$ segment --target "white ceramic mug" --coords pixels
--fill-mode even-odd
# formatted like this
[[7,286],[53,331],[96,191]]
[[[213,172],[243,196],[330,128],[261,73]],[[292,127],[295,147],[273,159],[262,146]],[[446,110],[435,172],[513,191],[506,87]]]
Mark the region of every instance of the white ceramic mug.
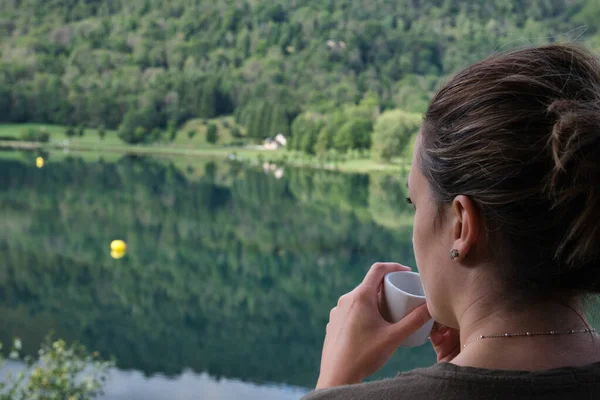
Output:
[[[392,322],[398,322],[415,309],[426,302],[424,291],[419,274],[409,271],[399,271],[386,274],[384,278],[383,290],[386,303]],[[432,318],[422,327],[401,343],[400,347],[413,347],[425,344],[428,340],[434,321]]]

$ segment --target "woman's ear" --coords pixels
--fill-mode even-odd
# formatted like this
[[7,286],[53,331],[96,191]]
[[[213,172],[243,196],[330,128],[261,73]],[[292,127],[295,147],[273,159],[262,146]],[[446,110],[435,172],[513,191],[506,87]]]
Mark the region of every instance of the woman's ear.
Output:
[[465,258],[476,243],[479,236],[479,230],[481,219],[480,213],[472,200],[468,196],[460,195],[453,200],[452,207],[453,238],[453,249],[458,251],[458,257],[452,257],[456,260],[461,260]]

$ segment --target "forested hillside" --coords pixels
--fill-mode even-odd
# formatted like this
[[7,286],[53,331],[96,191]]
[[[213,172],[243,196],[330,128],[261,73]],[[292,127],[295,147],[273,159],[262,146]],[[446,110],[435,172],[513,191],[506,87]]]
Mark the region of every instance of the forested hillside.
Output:
[[[597,31],[600,19],[600,3],[596,0],[288,0],[0,0],[0,122],[39,122],[115,129],[120,127],[125,139],[140,141],[132,132],[139,127],[139,133],[179,125],[190,119],[234,114],[250,137],[268,137],[278,132],[289,134],[297,116],[305,113],[295,129],[309,138],[295,141],[292,146],[314,152],[334,147],[340,149],[371,147],[371,137],[355,137],[372,129],[379,112],[396,107],[411,112],[423,112],[430,95],[444,77],[463,66],[500,49],[575,37],[592,45],[600,43]],[[332,136],[349,123],[348,118],[356,118],[339,138]]]

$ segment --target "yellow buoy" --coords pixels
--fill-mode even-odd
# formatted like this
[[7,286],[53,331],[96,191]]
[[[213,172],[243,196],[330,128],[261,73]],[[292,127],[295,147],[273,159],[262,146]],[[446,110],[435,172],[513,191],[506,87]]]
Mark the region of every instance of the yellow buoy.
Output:
[[123,258],[126,254],[126,250],[127,248],[126,243],[122,240],[113,240],[110,245],[111,251],[110,255],[115,260]]
[[113,240],[110,245],[111,251],[120,252],[125,252],[127,248],[127,247],[126,243],[122,240]]
[[37,157],[36,160],[36,165],[38,168],[42,168],[44,165],[44,159],[41,157]]
[[126,253],[125,251],[117,251],[111,250],[111,252],[110,254],[112,258],[116,260],[120,259],[124,257]]

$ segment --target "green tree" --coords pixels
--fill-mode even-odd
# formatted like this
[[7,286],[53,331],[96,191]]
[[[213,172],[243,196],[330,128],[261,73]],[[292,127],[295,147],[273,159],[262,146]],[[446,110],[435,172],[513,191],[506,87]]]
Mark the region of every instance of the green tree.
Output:
[[213,144],[217,143],[218,139],[218,129],[216,125],[212,123],[208,125],[206,132],[206,142],[212,144]]
[[191,130],[189,131],[188,132],[188,138],[191,139],[195,136],[197,132],[195,130]]
[[241,111],[240,123],[246,125],[247,129],[247,135],[249,138],[260,139],[267,137],[265,122],[266,118],[265,117],[268,112],[268,105],[263,101],[258,101],[250,104]]
[[278,134],[283,134],[284,136],[288,136],[290,132],[290,123],[287,111],[285,107],[278,104],[274,104],[271,111],[270,118],[269,126],[266,132],[268,136],[275,136]]
[[326,128],[322,128],[317,137],[314,149],[317,154],[322,154],[328,151],[332,147],[333,141],[333,136],[332,131]]
[[0,77],[0,122],[11,122],[11,115],[10,111],[11,107],[11,102],[10,95],[11,97],[10,88],[10,84]]
[[[334,138],[341,128],[348,120],[352,118],[352,112],[349,112],[347,108],[330,114],[326,116],[324,123],[317,137],[317,141],[315,145],[315,153],[322,154],[328,150],[334,148]],[[351,107],[352,111],[355,107]]]
[[155,128],[152,129],[150,135],[150,142],[157,142],[162,140],[163,138],[163,131],[160,129],[155,127]]
[[50,138],[50,134],[46,130],[38,128],[29,128],[21,133],[21,140],[25,141],[36,142],[48,142]]
[[389,162],[393,158],[401,155],[409,142],[412,135],[416,135],[418,131],[421,121],[420,114],[410,113],[400,110],[392,110],[384,113],[378,118],[374,126],[373,141],[371,152],[373,158],[380,161]]
[[290,111],[288,107],[275,102],[259,101],[254,101],[242,109],[237,115],[237,122],[247,127],[247,137],[258,139],[263,139],[269,137],[273,137],[280,133],[287,137],[290,133]]
[[291,128],[292,140],[290,144],[291,149],[300,150],[311,155],[315,153],[315,146],[319,132],[324,125],[324,119],[322,115],[314,113],[305,113],[298,116],[294,121]]
[[[97,353],[90,354],[83,346],[73,345],[68,345],[62,340],[53,341],[46,339],[38,352],[40,358],[35,360],[30,357],[21,357],[22,344],[19,339],[15,339],[10,350],[10,359],[24,361],[25,369],[15,374],[6,372],[0,385],[0,400],[49,399],[71,399],[90,400],[96,398],[101,394],[110,368],[114,367],[114,363],[100,360]],[[5,361],[0,353],[0,365]]]
[[83,125],[79,125],[77,128],[77,136],[82,137],[84,136],[85,132],[85,127]]
[[242,136],[242,134],[239,127],[235,126],[232,126],[234,127],[231,127],[230,131],[233,138],[241,138]]
[[66,130],[65,133],[66,136],[70,138],[75,136],[76,134],[75,128],[73,126],[69,125]]
[[317,139],[317,133],[313,131],[311,131],[306,134],[300,138],[300,146],[299,150],[300,150],[308,154],[314,154],[315,152],[315,146]]
[[169,141],[173,143],[176,139],[178,132],[177,128],[176,123],[173,119],[168,122],[167,131],[169,137]]
[[340,151],[347,151],[353,149],[368,149],[371,144],[371,137],[373,126],[373,124],[370,120],[362,118],[364,119],[353,119],[344,124],[335,135],[333,139],[335,148]]
[[153,117],[150,110],[148,109],[137,110],[131,109],[126,115],[118,130],[118,136],[125,142],[129,144],[137,144],[150,142],[152,138],[151,132],[151,128],[153,125]]
[[134,133],[134,142],[137,143],[142,143],[147,142],[147,138],[149,137],[149,133],[146,128],[142,127],[143,126],[139,126],[135,128]]
[[583,2],[584,6],[573,18],[574,23],[584,25],[595,32],[599,30],[600,26],[598,23],[598,18],[600,18],[600,3],[593,1],[587,1]]
[[100,139],[104,140],[104,139],[106,135],[106,127],[105,129],[104,125],[100,125],[98,128],[97,132]]

